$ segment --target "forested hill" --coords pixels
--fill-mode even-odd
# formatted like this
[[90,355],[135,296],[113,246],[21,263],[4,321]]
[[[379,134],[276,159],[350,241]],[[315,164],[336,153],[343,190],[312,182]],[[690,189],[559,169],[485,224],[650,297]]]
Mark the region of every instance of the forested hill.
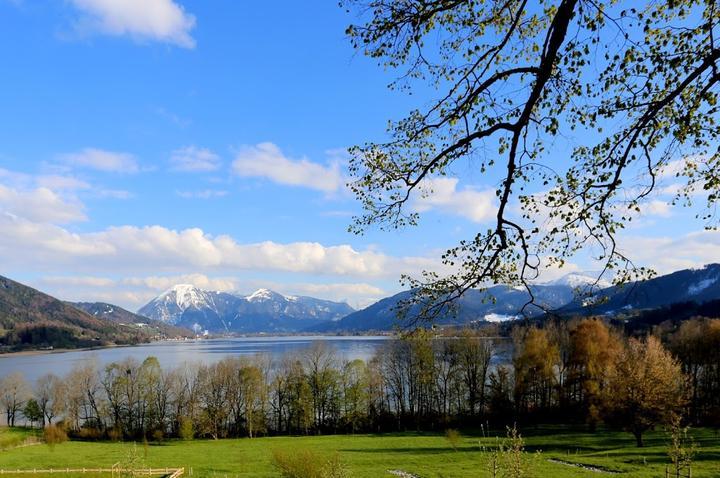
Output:
[[[455,310],[435,320],[437,325],[463,325],[482,322],[502,322],[514,320],[531,297],[526,290],[503,286],[494,286],[485,291],[469,290],[456,302]],[[381,300],[362,310],[350,314],[338,321],[329,321],[308,329],[313,332],[364,332],[369,330],[386,331],[398,326],[404,327],[411,326],[411,323],[399,323],[397,316],[397,310],[401,302],[410,299],[412,292],[405,291]],[[533,293],[538,304],[527,308],[526,312],[533,316],[537,316],[543,313],[543,308],[556,309],[570,302],[574,298],[573,287],[566,284],[545,284],[532,287]],[[409,315],[417,314],[415,307]]]
[[103,302],[68,302],[68,304],[97,318],[124,325],[133,326],[144,329],[146,332],[167,337],[195,337],[194,333],[188,329],[181,327],[169,324],[134,313],[116,305]]
[[89,314],[51,296],[0,275],[0,350],[5,351],[46,348],[72,348],[98,346],[117,344],[129,344],[148,341],[151,335],[135,326],[122,325]]
[[720,299],[720,264],[709,264],[701,268],[681,270],[643,281],[635,282],[619,286],[608,287],[600,291],[590,300],[576,300],[562,308],[560,312],[566,314],[589,315],[601,314],[606,315],[616,315],[631,311],[656,309],[668,307],[674,304],[689,303],[701,304],[707,302]]
[[[638,317],[637,327],[643,328],[645,323],[659,323],[663,321],[662,317],[672,312],[675,316],[688,318],[705,312],[710,314],[713,308],[700,306],[720,299],[720,264],[709,264],[701,268],[680,270],[673,273],[619,286],[613,286],[601,281],[595,286],[596,276],[573,273],[550,283],[531,285],[536,305],[524,309],[529,319],[544,320],[546,310],[552,311],[551,316],[576,317],[600,315],[619,318]],[[463,325],[494,322],[506,322],[510,324],[521,315],[521,310],[530,298],[526,290],[505,286],[493,286],[485,291],[469,290],[456,303],[455,313],[442,316],[435,320],[436,325]],[[328,333],[341,332],[358,333],[370,331],[386,331],[398,327],[407,327],[412,324],[398,322],[397,314],[398,305],[411,297],[411,291],[405,291],[391,297],[385,298],[366,308],[350,314],[339,320],[325,322],[308,328],[306,331]],[[689,314],[697,308],[698,314]]]

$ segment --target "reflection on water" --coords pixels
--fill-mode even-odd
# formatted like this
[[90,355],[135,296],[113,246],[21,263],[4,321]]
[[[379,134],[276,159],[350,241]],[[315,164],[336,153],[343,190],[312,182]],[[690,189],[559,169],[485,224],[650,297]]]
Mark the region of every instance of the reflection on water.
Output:
[[163,368],[170,368],[189,362],[214,363],[228,356],[266,354],[273,358],[277,358],[287,353],[304,349],[316,341],[323,341],[335,348],[340,358],[350,360],[359,359],[368,360],[382,343],[391,337],[381,336],[340,337],[306,336],[292,336],[288,337],[252,337],[197,340],[178,342],[159,342],[129,347],[118,347],[87,351],[77,351],[33,354],[29,355],[0,355],[0,377],[15,372],[21,372],[31,383],[46,373],[52,373],[61,376],[70,371],[73,366],[89,358],[95,358],[101,366],[116,361],[131,357],[141,361],[150,356],[156,356]]

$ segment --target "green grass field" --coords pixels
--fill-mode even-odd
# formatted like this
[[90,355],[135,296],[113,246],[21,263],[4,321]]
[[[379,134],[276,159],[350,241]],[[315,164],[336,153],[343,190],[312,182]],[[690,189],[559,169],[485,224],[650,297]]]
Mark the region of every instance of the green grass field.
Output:
[[[152,467],[186,467],[188,476],[222,478],[247,477],[279,477],[272,464],[273,449],[286,451],[310,449],[323,454],[339,453],[341,461],[347,465],[353,477],[391,477],[387,470],[401,470],[422,477],[477,477],[490,476],[485,470],[488,455],[479,451],[480,443],[491,447],[496,439],[465,434],[456,452],[441,434],[405,434],[265,438],[220,440],[170,441],[161,444],[137,445],[136,453],[144,458],[144,465]],[[668,460],[666,454],[667,438],[663,432],[648,433],[646,448],[637,449],[630,434],[604,431],[593,434],[561,428],[544,427],[522,430],[528,451],[542,451],[532,458],[536,468],[533,476],[555,478],[611,475],[549,461],[554,460],[592,465],[619,473],[613,476],[633,477],[662,477]],[[68,442],[51,448],[46,444],[0,451],[0,469],[26,468],[108,467],[125,459],[133,446],[129,443]],[[693,430],[692,434],[700,448],[693,470],[693,477],[720,477],[720,438],[713,430]]]

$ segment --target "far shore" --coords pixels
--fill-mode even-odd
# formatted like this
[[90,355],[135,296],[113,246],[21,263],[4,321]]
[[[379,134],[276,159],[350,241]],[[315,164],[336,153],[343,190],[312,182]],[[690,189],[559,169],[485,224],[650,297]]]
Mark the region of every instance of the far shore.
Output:
[[73,352],[97,350],[120,347],[133,347],[141,344],[134,344],[122,345],[112,344],[110,345],[89,347],[73,348],[64,348],[42,349],[33,349],[14,351],[0,352],[0,359],[7,357],[27,356],[47,354]]
[[0,360],[4,357],[12,357],[41,355],[57,353],[77,352],[81,352],[114,348],[128,348],[151,344],[155,344],[167,342],[179,342],[201,340],[206,340],[228,338],[250,338],[315,337],[333,338],[344,337],[389,337],[394,334],[388,333],[356,334],[305,334],[299,333],[297,334],[250,334],[227,336],[215,336],[178,339],[164,339],[135,344],[112,344],[99,346],[72,348],[53,348],[31,349],[16,351],[0,351]]

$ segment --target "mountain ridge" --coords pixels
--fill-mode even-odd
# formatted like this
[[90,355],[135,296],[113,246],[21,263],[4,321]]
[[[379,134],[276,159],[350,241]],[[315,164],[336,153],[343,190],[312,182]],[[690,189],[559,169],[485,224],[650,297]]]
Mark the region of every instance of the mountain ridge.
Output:
[[[530,286],[536,299],[543,307],[531,306],[530,310],[525,311],[528,317],[537,318],[545,314],[545,308],[557,315],[565,316],[612,315],[670,307],[674,304],[693,302],[699,304],[720,299],[720,264],[708,264],[700,268],[681,270],[646,280],[615,287],[606,281],[599,281],[589,273],[573,272],[553,281]],[[484,291],[471,290],[458,300],[458,311],[455,317],[441,317],[435,325],[464,325],[481,322],[504,322],[519,318],[522,306],[530,299],[527,291],[499,285],[490,287]],[[330,333],[357,333],[369,331],[386,331],[405,326],[396,317],[397,306],[400,302],[409,298],[412,291],[403,291],[390,297],[385,298],[338,321],[323,323],[305,330],[309,332]]]
[[192,332],[188,329],[177,327],[134,313],[116,305],[104,302],[66,302],[70,305],[93,316],[116,323],[123,325],[132,325],[154,331],[158,336],[171,337],[189,337],[193,336]]
[[702,303],[720,298],[720,264],[712,263],[699,268],[684,269],[645,280],[606,288],[595,293],[593,297],[573,301],[560,309],[559,313],[608,314],[619,313],[623,310],[641,310],[665,307],[675,303],[690,302]]
[[263,288],[247,295],[228,292],[202,290],[189,284],[177,284],[156,297],[138,310],[138,314],[167,323],[191,328],[197,332],[203,331],[231,333],[248,333],[275,332],[279,333],[298,332],[307,327],[323,322],[336,320],[354,311],[347,303],[337,302],[305,296],[288,296]]
[[[497,285],[484,290],[471,289],[457,300],[454,314],[449,314],[436,320],[435,325],[458,325],[482,322],[495,322],[511,320],[520,313],[522,308],[529,301],[530,296],[526,290],[503,285]],[[331,323],[325,323],[306,329],[307,332],[337,333],[342,332],[356,333],[369,330],[388,331],[398,326],[403,327],[410,325],[401,323],[396,318],[397,307],[400,302],[410,298],[413,291],[403,291],[392,296],[382,299],[364,309],[352,313],[338,321]],[[573,289],[569,286],[548,284],[530,286],[538,305],[532,304],[526,312],[531,316],[543,315],[545,308],[556,308],[569,302],[573,296]],[[408,315],[413,316],[413,308]]]

